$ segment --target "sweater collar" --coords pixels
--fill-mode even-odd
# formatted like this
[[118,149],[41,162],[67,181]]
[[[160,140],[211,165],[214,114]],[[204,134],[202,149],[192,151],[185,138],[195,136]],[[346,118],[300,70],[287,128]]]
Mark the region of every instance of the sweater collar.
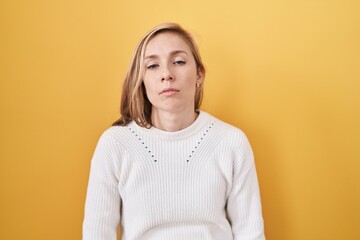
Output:
[[130,126],[135,128],[138,129],[139,133],[157,138],[159,138],[167,140],[177,140],[184,139],[190,137],[195,134],[210,122],[211,118],[209,114],[203,111],[199,110],[198,109],[199,114],[198,116],[192,124],[185,128],[181,130],[172,132],[165,131],[157,128],[156,127],[146,128],[138,126],[134,121],[130,123]]

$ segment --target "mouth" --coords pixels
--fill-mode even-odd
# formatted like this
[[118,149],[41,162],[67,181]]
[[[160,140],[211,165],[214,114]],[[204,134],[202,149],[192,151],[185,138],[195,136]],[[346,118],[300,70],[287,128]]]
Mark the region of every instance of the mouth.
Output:
[[167,89],[163,89],[159,94],[159,95],[163,94],[167,95],[169,94],[173,94],[179,92],[180,92],[180,90],[173,88],[165,88]]

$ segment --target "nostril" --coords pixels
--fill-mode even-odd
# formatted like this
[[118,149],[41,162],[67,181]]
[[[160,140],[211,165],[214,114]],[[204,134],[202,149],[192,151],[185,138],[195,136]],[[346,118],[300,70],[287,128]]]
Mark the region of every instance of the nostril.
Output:
[[170,80],[173,80],[173,77],[169,76],[167,77],[162,77],[161,80],[162,81],[168,80],[166,81]]

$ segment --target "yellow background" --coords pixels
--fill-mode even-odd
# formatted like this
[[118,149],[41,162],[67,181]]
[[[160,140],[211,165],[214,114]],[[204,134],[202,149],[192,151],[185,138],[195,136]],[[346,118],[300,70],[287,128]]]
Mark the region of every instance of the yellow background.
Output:
[[162,0],[146,1],[43,0],[21,1],[0,1],[0,116],[0,239],[67,240],[80,239],[90,160],[99,136],[118,116],[121,83],[129,63],[132,52],[140,37],[153,26],[166,21],[177,21],[195,35],[207,68],[203,109],[224,120],[243,129],[248,135],[254,149],[261,191],[267,240],[360,240],[360,140],[360,0],[298,0],[218,1],[200,0],[166,1]]

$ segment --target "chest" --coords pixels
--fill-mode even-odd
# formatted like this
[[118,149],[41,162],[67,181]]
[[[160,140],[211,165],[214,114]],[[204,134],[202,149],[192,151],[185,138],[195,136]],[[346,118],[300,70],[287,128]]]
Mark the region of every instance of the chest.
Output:
[[202,161],[194,159],[193,162],[180,161],[176,162],[172,161],[166,162],[146,162],[140,161],[134,162],[128,170],[126,179],[123,179],[121,187],[119,184],[119,190],[122,200],[123,217],[128,215],[132,217],[158,219],[159,222],[201,220],[207,219],[209,221],[216,219],[219,215],[223,215],[226,202],[226,194],[228,187],[228,183],[221,168],[219,168],[214,157],[209,155]]

